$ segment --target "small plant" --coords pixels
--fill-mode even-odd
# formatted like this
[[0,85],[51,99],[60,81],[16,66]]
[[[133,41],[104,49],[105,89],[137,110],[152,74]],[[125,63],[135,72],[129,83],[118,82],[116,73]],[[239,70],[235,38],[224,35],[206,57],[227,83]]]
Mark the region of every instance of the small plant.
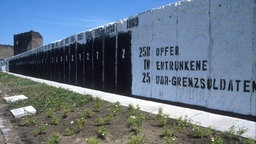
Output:
[[214,137],[216,138],[213,137],[211,138],[212,144],[224,144],[223,139],[222,141],[221,137]]
[[235,126],[233,125],[234,126],[229,127],[227,131],[225,131],[225,133],[233,135],[235,135],[236,131],[235,133]]
[[145,115],[140,111],[140,107],[137,105],[136,109],[135,107],[133,107],[130,109],[129,110],[129,116],[130,116],[128,120],[128,125],[131,126],[141,126],[143,121],[144,121],[145,117]]
[[129,139],[128,144],[144,144],[145,142],[145,135],[132,135]]
[[170,129],[166,126],[164,126],[163,129],[163,136],[165,137],[166,136],[171,137],[175,136],[175,135],[174,131]]
[[141,128],[137,126],[136,125],[133,129],[135,133],[135,135],[136,135],[140,134],[142,130],[141,129]]
[[105,127],[102,126],[98,128],[97,133],[98,137],[102,139],[104,139],[106,137],[107,131]]
[[31,118],[24,117],[23,119],[22,117],[21,124],[22,125],[28,126],[32,125],[36,125],[37,122],[35,117],[31,117]]
[[99,144],[100,142],[100,140],[98,138],[94,137],[89,137],[91,138],[86,138],[85,140],[86,144]]
[[164,139],[166,144],[171,144],[177,139],[175,137],[171,137],[165,136]]
[[84,110],[80,112],[80,117],[83,118],[87,119],[92,117],[93,116],[93,112],[92,111],[88,109],[84,109]]
[[178,120],[177,118],[177,124],[176,122],[175,128],[178,130],[185,129],[183,128],[188,127],[191,125],[191,121],[186,115],[183,119],[182,115],[181,118],[180,116]]
[[114,103],[108,107],[108,109],[110,112],[109,116],[110,115],[116,116],[118,112],[120,112],[121,107],[120,102],[115,102],[117,103]]
[[236,131],[236,135],[240,136],[247,132],[249,130],[247,128],[243,127],[239,127],[237,133]]
[[113,115],[110,114],[105,118],[100,117],[96,119],[96,125],[100,126],[109,124],[111,119],[113,118]]
[[132,127],[132,128],[135,132],[137,135],[140,131],[140,127],[139,129],[140,126],[140,123],[138,118],[135,117],[137,116],[130,116],[127,122],[128,126],[128,127]]
[[105,120],[107,124],[111,122],[110,121],[114,118],[114,114],[113,113],[109,113],[107,117],[106,116]]
[[135,132],[136,135],[140,133],[141,132],[141,128],[140,128],[142,124],[145,119],[145,115],[141,112],[139,106],[136,107],[136,108],[132,106],[131,105],[128,109],[130,117],[129,118],[127,122],[128,126],[128,127],[132,127],[132,128]]
[[248,140],[247,138],[246,144],[255,144],[256,142],[255,140],[249,138]]
[[59,124],[59,120],[57,116],[53,110],[54,109],[50,108],[48,109],[47,109],[46,113],[46,117],[50,119],[50,124],[54,125],[58,125]]
[[46,125],[41,123],[42,124],[37,124],[34,130],[33,131],[34,136],[37,136],[44,133],[46,129]]
[[63,107],[62,110],[63,108],[62,118],[66,118],[71,111],[73,111],[73,106],[71,106],[65,103],[64,105],[63,103]]
[[227,134],[236,135],[240,136],[247,132],[249,130],[247,128],[243,127],[239,127],[237,131],[235,130],[235,126],[234,125],[232,126],[228,129],[229,130],[224,132]]
[[55,132],[53,132],[53,135],[52,133],[46,142],[46,144],[57,144],[59,139],[59,133]]
[[69,112],[71,112],[67,109],[64,109],[62,116],[62,118],[66,118],[67,117]]
[[140,133],[141,132],[141,128],[140,128],[145,118],[145,116],[143,115],[141,116],[130,116],[127,123],[128,123],[128,127],[132,127],[132,128],[136,135]]
[[48,110],[47,108],[46,114],[47,118],[51,118],[54,117],[54,113],[53,109],[49,108]]
[[131,111],[129,110],[134,109],[134,106],[132,104],[129,104],[127,108],[128,108],[128,111]]
[[162,127],[163,126],[167,124],[168,117],[169,116],[163,113],[163,109],[161,107],[158,111],[158,113],[155,117],[155,121],[159,124],[158,125]]
[[174,142],[176,139],[174,131],[170,129],[166,126],[164,126],[163,129],[163,136],[166,143],[166,144],[170,144]]
[[142,124],[145,118],[146,117],[142,114],[140,115],[138,115],[134,116],[134,115],[129,117],[128,121],[127,124],[128,122],[128,127],[140,127]]
[[96,97],[94,101],[94,107],[96,111],[98,111],[102,108],[103,104],[103,100],[98,97]]
[[50,124],[54,125],[58,125],[60,122],[59,117],[58,119],[57,115],[54,115],[51,119],[51,120]]
[[141,113],[139,105],[138,104],[135,108],[133,105],[129,105],[128,107],[128,111],[130,116],[135,115],[137,115]]
[[107,124],[106,123],[105,119],[101,117],[100,117],[96,119],[96,124],[100,126]]
[[200,123],[195,123],[197,124],[193,124],[193,137],[197,138],[208,137],[210,136],[212,132],[211,133],[211,128],[203,128],[198,124]]
[[77,133],[80,132],[85,124],[86,124],[87,120],[83,118],[78,119],[76,120],[75,131],[73,131]]
[[65,131],[65,135],[68,136],[69,136],[73,135],[73,131],[69,128],[67,128],[63,131]]

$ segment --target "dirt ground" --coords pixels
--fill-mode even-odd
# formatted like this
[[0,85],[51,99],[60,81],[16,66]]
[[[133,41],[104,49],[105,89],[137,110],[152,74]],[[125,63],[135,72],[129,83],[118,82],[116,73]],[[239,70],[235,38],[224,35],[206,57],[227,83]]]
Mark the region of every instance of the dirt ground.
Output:
[[[74,121],[79,118],[79,110],[86,108],[87,109],[91,106],[89,105],[80,108],[69,114],[68,117],[62,119],[60,112],[57,116],[61,118],[60,124],[56,125],[51,125],[49,118],[45,117],[45,114],[41,114],[36,116],[36,120],[47,124],[47,129],[41,134],[37,136],[34,136],[33,132],[36,126],[36,125],[25,126],[22,122],[22,119],[14,119],[7,109],[5,109],[5,118],[9,121],[11,121],[12,127],[12,131],[15,131],[21,141],[16,141],[16,143],[34,144],[36,143],[40,144],[46,141],[51,133],[56,132],[60,133],[60,144],[72,144],[70,143],[79,144],[84,144],[86,138],[97,136],[97,130],[99,127],[97,124],[96,119],[100,117],[105,117],[108,112],[106,105],[99,111],[93,111],[93,116],[87,119],[86,125],[82,129],[80,132],[72,134],[71,136],[66,136],[65,129],[67,128],[74,129],[76,125]],[[120,113],[112,119],[109,123],[105,125],[107,132],[105,139],[101,139],[101,143],[110,144],[119,144],[128,143],[128,140],[134,133],[131,128],[128,128],[127,123],[128,117],[128,113],[126,108],[121,108]],[[162,128],[158,126],[154,120],[153,115],[146,113],[145,121],[142,125],[142,134],[146,136],[145,139],[145,143],[152,144],[165,143],[162,137]],[[183,132],[185,133],[178,133],[175,135],[177,139],[175,143],[205,143],[209,142],[209,138],[191,139],[189,135],[192,129],[190,128],[185,128],[188,129]],[[173,119],[168,120],[168,125],[172,126],[175,122]],[[185,135],[187,138],[183,139]]]
[[[148,144],[163,144],[167,143],[184,144],[236,144],[243,143],[254,144],[255,141],[232,135],[232,131],[225,133],[208,128],[204,128],[191,124],[188,119],[184,118],[177,120],[171,119],[167,119],[167,123],[160,125],[156,119],[156,115],[140,111],[138,106],[126,107],[121,106],[117,103],[113,104],[101,100],[96,98],[89,98],[76,103],[81,105],[62,105],[65,103],[57,103],[67,98],[65,96],[59,97],[59,95],[63,95],[68,92],[51,87],[20,80],[20,84],[15,84],[18,82],[10,82],[0,77],[0,97],[3,97],[18,94],[26,94],[31,99],[30,103],[35,106],[38,112],[36,115],[15,119],[10,112],[10,109],[14,108],[15,106],[25,104],[23,102],[19,102],[16,104],[6,104],[1,98],[0,103],[0,116],[4,121],[3,125],[11,129],[11,130],[4,139],[2,134],[0,137],[0,143],[5,139],[5,143],[16,144],[40,144],[44,143],[53,144],[83,144],[87,143],[96,144],[98,142],[102,144],[139,144],[143,143]],[[142,122],[135,127],[131,121],[140,116],[144,118],[138,119]],[[72,102],[76,101],[75,97],[69,97],[72,99],[67,99],[68,101],[73,100]],[[54,95],[57,99],[51,99]],[[43,93],[45,93],[45,97],[42,98]],[[52,104],[55,104],[54,110]],[[52,101],[57,101],[53,103]]]

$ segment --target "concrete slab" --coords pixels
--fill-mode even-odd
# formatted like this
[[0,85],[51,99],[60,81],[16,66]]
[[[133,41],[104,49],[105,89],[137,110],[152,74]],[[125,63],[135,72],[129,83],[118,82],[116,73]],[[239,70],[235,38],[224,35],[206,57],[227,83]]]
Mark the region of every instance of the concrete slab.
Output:
[[36,109],[32,106],[28,106],[26,107],[19,108],[11,110],[10,110],[12,114],[14,117],[14,118],[18,118],[29,115],[34,115],[36,113]]
[[16,95],[14,96],[4,97],[4,99],[6,102],[7,103],[11,103],[22,100],[28,99],[29,98],[23,95]]
[[200,123],[201,126],[206,127],[210,127],[217,130],[222,131],[227,131],[231,126],[235,126],[235,128],[239,128],[244,127],[248,130],[241,136],[254,139],[256,140],[256,122],[222,115],[215,114],[203,111],[192,109],[166,104],[150,101],[133,98],[126,96],[108,93],[90,89],[75,86],[56,82],[25,76],[17,74],[9,73],[10,74],[20,77],[30,79],[37,82],[44,83],[46,84],[54,87],[67,89],[81,94],[89,94],[95,97],[99,97],[105,100],[113,103],[118,101],[121,105],[126,106],[130,104],[135,105],[139,105],[141,109],[141,110],[152,113],[156,114],[157,113],[159,108],[163,108],[163,113],[168,114],[170,118],[177,119],[182,116],[182,117],[186,116],[190,119],[195,123]]
[[4,128],[6,127],[2,128],[1,129],[1,130],[3,134],[3,135],[7,135],[9,132],[10,131],[12,130],[9,128]]
[[5,120],[0,117],[0,132],[1,130],[0,137],[0,143],[6,143],[6,140],[8,136],[8,133],[12,130],[10,128],[6,127],[4,123],[6,123],[6,120]]

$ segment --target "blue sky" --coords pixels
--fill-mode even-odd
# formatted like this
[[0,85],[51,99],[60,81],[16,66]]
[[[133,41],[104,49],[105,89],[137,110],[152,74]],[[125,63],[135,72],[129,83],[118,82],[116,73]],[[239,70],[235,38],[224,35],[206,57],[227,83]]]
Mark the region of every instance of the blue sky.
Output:
[[44,39],[44,44],[52,42],[86,30],[92,28],[112,22],[121,19],[128,17],[141,12],[164,5],[177,1],[178,0],[0,0],[0,44],[8,44],[13,45],[13,35],[25,32],[32,30],[40,32]]

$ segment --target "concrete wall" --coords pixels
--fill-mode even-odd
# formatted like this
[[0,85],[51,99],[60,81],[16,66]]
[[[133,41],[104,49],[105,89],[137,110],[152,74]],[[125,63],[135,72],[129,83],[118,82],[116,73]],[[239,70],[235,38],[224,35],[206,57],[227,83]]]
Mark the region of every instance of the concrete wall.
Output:
[[[255,32],[255,0],[188,0],[177,2],[172,4],[135,15],[128,18],[77,34],[71,36],[39,48],[8,59],[8,69],[13,72],[34,76],[104,91],[174,102],[203,107],[210,109],[236,113],[244,115],[256,116],[256,63]],[[56,46],[59,41],[60,45]]]
[[193,1],[183,1],[158,9],[137,15],[138,20],[138,26],[128,29],[132,31],[132,94],[146,97],[201,106],[209,108],[256,116],[256,59],[255,36],[255,0],[240,0],[236,1],[224,0],[211,0],[205,1],[195,0]]

